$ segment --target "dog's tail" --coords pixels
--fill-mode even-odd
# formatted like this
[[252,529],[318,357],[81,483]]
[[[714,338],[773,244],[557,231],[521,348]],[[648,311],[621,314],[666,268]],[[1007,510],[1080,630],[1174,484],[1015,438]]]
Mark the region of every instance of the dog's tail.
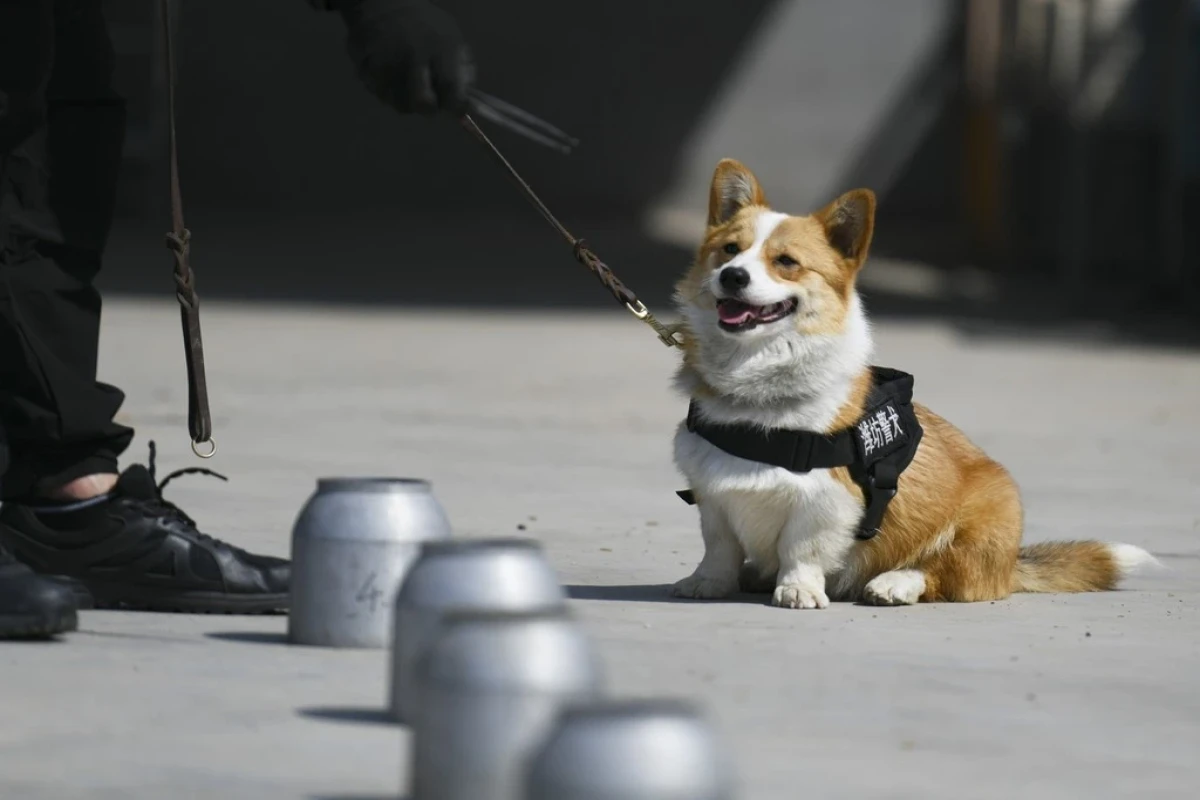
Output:
[[1157,559],[1147,551],[1134,545],[1091,541],[1038,543],[1020,548],[1016,571],[1015,592],[1064,593],[1113,590],[1122,579],[1144,566],[1161,566]]

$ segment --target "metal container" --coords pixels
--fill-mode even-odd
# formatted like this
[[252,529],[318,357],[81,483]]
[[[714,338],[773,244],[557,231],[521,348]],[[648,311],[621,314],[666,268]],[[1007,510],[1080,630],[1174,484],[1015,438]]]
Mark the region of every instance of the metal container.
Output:
[[389,644],[395,595],[403,579],[418,555],[421,543],[451,537],[450,523],[426,480],[397,478],[329,478],[319,480],[316,490],[304,506],[293,528],[288,639],[293,644],[356,648],[383,648]]
[[602,701],[565,707],[548,736],[528,763],[523,800],[731,800],[734,796],[734,777],[723,748],[700,713],[692,705],[672,700]]
[[411,722],[416,679],[415,672],[417,660],[435,636],[444,616],[449,612],[522,611],[561,610],[566,607],[566,595],[539,544],[533,540],[518,537],[481,540],[452,540],[426,543],[397,594],[394,618],[389,706],[394,719],[404,723]]
[[419,701],[415,709],[411,755],[411,796],[420,800],[520,800],[523,778],[528,759],[546,735],[563,705],[598,698],[603,686],[602,666],[590,642],[566,611],[550,612],[496,612],[448,615],[442,630],[418,664]]

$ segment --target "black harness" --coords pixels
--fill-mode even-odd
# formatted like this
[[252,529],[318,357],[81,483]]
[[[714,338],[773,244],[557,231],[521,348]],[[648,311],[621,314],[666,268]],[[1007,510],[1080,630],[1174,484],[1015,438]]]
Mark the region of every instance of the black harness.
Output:
[[[796,473],[806,473],[814,469],[848,467],[852,478],[864,491],[865,507],[856,538],[867,541],[878,533],[888,504],[897,493],[899,476],[915,457],[923,432],[912,405],[914,377],[902,371],[881,367],[872,367],[873,386],[867,398],[863,414],[854,426],[831,434],[783,429],[764,429],[746,424],[716,424],[701,420],[695,402],[689,406],[687,428],[716,447],[736,457],[784,468]],[[686,503],[696,504],[691,490],[677,492]]]

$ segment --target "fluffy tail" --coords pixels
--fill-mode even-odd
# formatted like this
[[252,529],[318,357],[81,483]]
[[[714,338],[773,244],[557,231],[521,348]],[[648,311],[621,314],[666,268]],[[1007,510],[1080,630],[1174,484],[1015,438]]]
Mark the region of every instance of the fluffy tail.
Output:
[[1127,544],[1116,544],[1088,541],[1039,543],[1021,548],[1016,570],[1015,592],[1063,593],[1113,590],[1123,578],[1145,565],[1161,566],[1155,557],[1142,548]]

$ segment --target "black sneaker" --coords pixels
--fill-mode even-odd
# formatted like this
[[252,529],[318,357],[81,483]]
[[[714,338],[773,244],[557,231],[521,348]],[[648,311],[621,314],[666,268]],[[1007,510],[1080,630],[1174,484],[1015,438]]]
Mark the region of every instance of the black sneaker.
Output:
[[35,574],[26,566],[17,562],[9,552],[0,546],[0,639],[43,638],[77,629],[77,606],[74,594],[69,587]]
[[154,473],[154,446],[151,442],[149,468],[133,464],[122,473],[113,492],[103,498],[70,505],[28,505],[5,503],[0,512],[0,542],[37,573],[70,579],[89,594],[96,607],[191,613],[232,613],[245,614],[283,612],[288,608],[290,565],[287,560],[252,554],[200,532],[191,518],[161,495],[166,483],[182,474],[199,473],[225,477],[200,467],[177,470],[156,484]]

